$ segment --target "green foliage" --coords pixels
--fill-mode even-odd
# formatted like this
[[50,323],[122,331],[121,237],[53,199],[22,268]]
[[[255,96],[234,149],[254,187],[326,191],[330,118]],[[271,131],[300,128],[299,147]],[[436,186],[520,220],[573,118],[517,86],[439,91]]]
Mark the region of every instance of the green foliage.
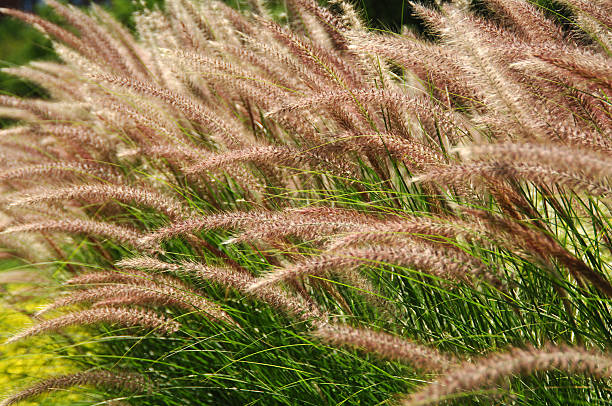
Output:
[[[403,25],[413,26],[418,25],[423,22],[413,15],[412,7],[407,0],[394,0],[388,1],[366,0],[353,0],[353,2],[361,8],[364,17],[371,27],[398,32]],[[422,0],[417,2],[428,6],[432,6],[435,4],[434,0]]]
[[[32,27],[18,20],[6,18],[1,18],[0,21],[0,53],[0,67],[6,67],[17,66],[26,63],[31,60],[49,59],[52,55],[51,42],[45,39],[42,34]],[[12,95],[19,95],[27,97],[33,97],[45,94],[43,90],[33,85],[13,76],[0,72],[0,93]]]

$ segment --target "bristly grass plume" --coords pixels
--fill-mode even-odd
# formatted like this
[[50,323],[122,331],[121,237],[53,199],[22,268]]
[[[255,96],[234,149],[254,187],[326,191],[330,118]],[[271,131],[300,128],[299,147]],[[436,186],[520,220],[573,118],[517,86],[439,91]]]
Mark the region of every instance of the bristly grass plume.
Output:
[[[0,130],[0,243],[11,262],[3,285],[21,281],[18,288],[3,289],[3,299],[32,317],[32,325],[6,332],[6,354],[15,346],[53,354],[75,370],[70,374],[22,379],[2,405],[30,399],[56,405],[68,388],[85,387],[71,394],[84,403],[151,405],[226,405],[430,404],[434,403],[548,405],[611,403],[612,285],[612,8],[607,0],[484,0],[407,5],[423,24],[420,30],[405,28],[401,34],[368,30],[351,2],[333,0],[326,9],[313,0],[251,1],[237,9],[213,0],[166,0],[162,8],[145,8],[134,16],[135,32],[121,26],[100,6],[84,10],[49,0],[58,24],[27,13],[1,8],[0,12],[36,26],[51,39],[62,62],[37,62],[4,70],[47,88],[49,97],[39,100],[0,95],[0,116],[16,120],[14,126]],[[45,277],[31,278],[23,269],[35,269]],[[48,304],[32,313],[31,300]],[[48,336],[46,347],[37,349],[37,338]]]

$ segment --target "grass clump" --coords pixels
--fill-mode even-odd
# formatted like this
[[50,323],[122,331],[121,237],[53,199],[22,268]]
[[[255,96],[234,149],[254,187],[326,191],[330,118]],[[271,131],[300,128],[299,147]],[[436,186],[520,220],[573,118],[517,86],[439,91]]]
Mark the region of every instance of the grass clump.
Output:
[[34,25],[50,37],[62,62],[38,62],[5,71],[42,85],[50,96],[44,100],[0,96],[1,114],[19,123],[1,131],[2,243],[18,267],[35,266],[48,272],[32,295],[48,305],[31,315],[33,325],[7,332],[7,341],[22,344],[46,336],[53,355],[76,371],[27,383],[3,401],[10,404],[60,389],[83,387],[96,399],[142,405],[260,404],[265,405],[488,403],[502,397],[505,404],[608,404],[612,361],[610,350],[611,247],[610,200],[612,185],[610,14],[579,0],[565,0],[563,17],[524,0],[464,2],[429,8],[411,3],[412,13],[428,27],[422,34],[369,31],[351,4],[337,0],[327,9],[310,0],[288,0],[286,15],[255,0],[239,10],[215,1],[167,0],[163,8],[146,9],[134,15],[135,36],[96,5],[87,12],[49,0],[64,26],[13,9],[0,11]]

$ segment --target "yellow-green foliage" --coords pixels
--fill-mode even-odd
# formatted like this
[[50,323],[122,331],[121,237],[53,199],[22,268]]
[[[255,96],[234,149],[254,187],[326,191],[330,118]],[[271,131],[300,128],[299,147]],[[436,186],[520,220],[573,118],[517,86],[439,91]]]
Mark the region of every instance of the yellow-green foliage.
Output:
[[[28,343],[20,342],[3,346],[0,356],[0,393],[9,393],[23,386],[24,382],[40,379],[51,375],[64,373],[70,370],[70,361],[59,359],[50,349],[53,339],[48,336],[41,336]],[[25,325],[31,324],[31,319],[22,312],[5,302],[0,302],[0,330],[5,338]],[[20,309],[35,312],[41,303],[40,298],[35,298],[28,302],[19,304]],[[13,292],[24,288],[24,284],[4,286]],[[23,402],[23,406],[40,404],[40,399],[35,399],[30,402]],[[65,398],[66,404],[79,398],[72,394]],[[54,400],[59,401],[59,397]]]

